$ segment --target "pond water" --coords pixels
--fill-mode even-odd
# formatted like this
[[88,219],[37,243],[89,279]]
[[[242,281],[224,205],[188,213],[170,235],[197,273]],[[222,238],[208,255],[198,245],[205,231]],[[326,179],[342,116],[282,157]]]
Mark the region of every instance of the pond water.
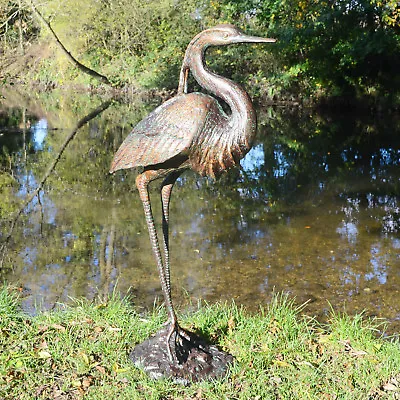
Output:
[[[288,292],[299,304],[309,301],[303,312],[323,320],[332,309],[345,310],[351,314],[365,310],[366,315],[382,317],[389,321],[388,333],[399,332],[400,323],[400,121],[397,115],[332,114],[296,109],[263,107],[262,103],[258,107],[259,133],[253,148],[241,163],[243,168],[231,171],[216,183],[188,172],[183,175],[174,190],[171,207],[171,256],[173,295],[176,303],[183,309],[203,299],[209,302],[234,300],[253,311],[269,302],[273,292]],[[121,171],[110,177],[108,170],[113,154],[134,125],[157,105],[157,100],[147,101],[139,98],[128,104],[113,103],[103,112],[80,129],[69,143],[39,194],[26,206],[15,226],[2,258],[1,280],[23,287],[23,307],[32,314],[38,309],[49,309],[83,296],[91,299],[111,293],[115,288],[123,294],[128,294],[139,311],[152,308],[155,298],[161,301],[162,295],[140,201],[134,185],[136,171]],[[102,103],[102,98],[62,93],[22,95],[15,91],[2,93],[0,108],[0,232],[3,243],[9,231],[11,220],[29,194],[35,190],[66,138],[80,120]],[[155,216],[159,216],[160,203],[156,183],[152,192]]]

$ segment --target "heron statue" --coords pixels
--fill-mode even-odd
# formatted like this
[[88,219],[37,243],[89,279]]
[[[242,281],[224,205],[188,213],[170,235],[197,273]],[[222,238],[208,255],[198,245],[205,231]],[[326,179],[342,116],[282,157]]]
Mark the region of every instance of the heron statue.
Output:
[[[163,344],[171,365],[183,363],[177,349],[179,342],[186,342],[192,340],[192,336],[179,325],[171,297],[169,239],[169,205],[174,184],[183,171],[191,169],[202,175],[216,179],[225,171],[238,164],[240,159],[248,152],[256,133],[256,114],[249,97],[245,90],[234,82],[210,71],[205,64],[205,53],[209,46],[223,46],[238,43],[273,43],[274,39],[246,35],[234,25],[222,24],[203,31],[193,38],[186,50],[181,70],[177,95],[162,104],[136,125],[115,154],[110,170],[111,174],[118,170],[141,167],[145,169],[136,177],[136,184],[143,206],[152,248],[156,261],[165,304],[168,314],[168,322]],[[151,182],[163,178],[161,186],[163,257],[160,247],[153,217],[148,187]],[[210,94],[196,92],[188,93],[188,77],[190,71],[198,84]],[[226,113],[217,98],[224,100],[231,111]]]

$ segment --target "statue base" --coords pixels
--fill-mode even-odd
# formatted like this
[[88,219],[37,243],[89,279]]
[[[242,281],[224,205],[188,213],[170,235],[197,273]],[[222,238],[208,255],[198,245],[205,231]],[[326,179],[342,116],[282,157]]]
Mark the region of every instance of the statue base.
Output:
[[215,379],[224,377],[228,370],[229,364],[233,363],[233,356],[218,349],[215,345],[209,344],[203,339],[191,332],[182,329],[178,334],[175,331],[170,338],[171,348],[174,360],[171,362],[167,348],[167,343],[168,327],[162,329],[145,341],[137,345],[129,355],[130,358],[137,367],[143,369],[152,379],[170,378],[176,382],[187,385],[193,382],[209,379]]

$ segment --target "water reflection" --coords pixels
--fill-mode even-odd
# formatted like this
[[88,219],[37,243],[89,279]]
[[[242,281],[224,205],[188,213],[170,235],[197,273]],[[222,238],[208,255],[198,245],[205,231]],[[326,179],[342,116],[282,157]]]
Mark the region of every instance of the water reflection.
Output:
[[274,152],[274,157],[276,165],[274,169],[274,177],[277,178],[285,176],[288,172],[290,167],[290,164],[286,158],[283,150],[281,145],[277,144],[275,147]]
[[[368,309],[368,314],[389,318],[392,333],[400,327],[398,306],[400,299],[400,211],[399,207],[400,179],[399,121],[392,117],[374,120],[361,116],[325,116],[302,113],[292,114],[283,110],[272,112],[273,118],[261,120],[259,137],[253,148],[242,162],[242,171],[233,171],[215,184],[190,173],[184,174],[178,183],[171,206],[171,229],[172,275],[175,297],[184,306],[192,299],[204,298],[209,301],[234,299],[254,310],[270,299],[273,290],[290,292],[301,302],[311,299],[306,311],[322,318],[329,310],[328,300],[334,307],[352,312]],[[135,123],[155,105],[140,103],[115,106],[83,128],[69,146],[43,190],[29,205],[13,236],[7,255],[7,267],[2,272],[2,278],[28,288],[24,304],[31,313],[39,302],[47,309],[71,297],[107,295],[116,285],[124,293],[129,292],[137,307],[150,308],[161,292],[140,202],[134,187],[135,173],[122,171],[114,177],[108,176],[108,167],[114,152]],[[76,114],[84,115],[91,106],[84,103],[76,113],[80,99],[76,98],[54,110],[59,101],[47,98],[45,103],[36,103],[37,116],[30,117],[30,127],[16,129],[20,139],[1,143],[7,150],[0,160],[2,180],[13,175],[15,184],[0,184],[2,208],[10,213],[16,209],[15,202],[33,191],[65,137],[64,126],[72,126],[77,122],[70,119]],[[1,226],[3,236],[7,229],[6,217]],[[15,110],[11,105],[3,104],[3,110]],[[24,112],[20,113],[18,123],[22,124]],[[155,201],[155,215],[161,206]]]
[[47,120],[43,118],[42,118],[30,128],[30,129],[32,133],[32,141],[33,149],[36,151],[43,150],[44,142],[48,132],[47,129]]
[[339,235],[340,235],[350,243],[355,244],[357,240],[358,230],[357,226],[358,224],[357,216],[360,210],[359,208],[360,200],[358,199],[347,198],[347,205],[341,208],[345,217],[340,225],[336,230]]

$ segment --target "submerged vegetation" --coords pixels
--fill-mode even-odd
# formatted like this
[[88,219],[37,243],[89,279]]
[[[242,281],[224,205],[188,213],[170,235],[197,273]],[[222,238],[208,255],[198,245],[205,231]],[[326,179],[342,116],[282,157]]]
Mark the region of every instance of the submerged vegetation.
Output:
[[266,309],[262,309],[254,315],[234,305],[199,306],[196,312],[182,317],[184,326],[203,335],[233,355],[235,360],[226,378],[220,381],[195,383],[187,388],[167,380],[153,381],[132,365],[128,358],[129,350],[161,327],[166,315],[158,309],[147,315],[140,315],[132,309],[127,299],[121,300],[117,294],[98,302],[78,301],[72,306],[62,306],[58,309],[31,317],[20,311],[15,289],[3,287],[0,291],[0,393],[1,399],[102,399],[106,397],[116,399],[295,399],[397,399],[400,393],[400,345],[398,339],[381,337],[377,334],[379,325],[376,321],[364,319],[361,315],[351,318],[343,314],[333,314],[325,327],[302,315],[302,307],[297,307],[285,296],[276,295]]
[[[286,1],[228,0],[217,1],[205,0],[166,0],[150,1],[128,0],[64,1],[48,0],[36,5],[66,47],[80,62],[108,77],[115,86],[139,89],[175,89],[182,59],[186,46],[193,36],[201,30],[219,23],[234,23],[250,33],[278,38],[276,45],[243,48],[239,46],[214,50],[209,62],[215,70],[240,81],[246,77],[246,82],[254,93],[272,101],[299,101],[312,104],[337,101],[348,105],[356,100],[372,105],[397,107],[400,102],[400,75],[398,69],[400,62],[400,15],[397,0],[319,1],[290,0]],[[48,87],[68,85],[96,85],[95,80],[81,73],[69,63],[66,56],[55,46],[54,39],[32,10],[30,0],[0,0],[0,76],[4,84],[15,82],[36,82]]]

